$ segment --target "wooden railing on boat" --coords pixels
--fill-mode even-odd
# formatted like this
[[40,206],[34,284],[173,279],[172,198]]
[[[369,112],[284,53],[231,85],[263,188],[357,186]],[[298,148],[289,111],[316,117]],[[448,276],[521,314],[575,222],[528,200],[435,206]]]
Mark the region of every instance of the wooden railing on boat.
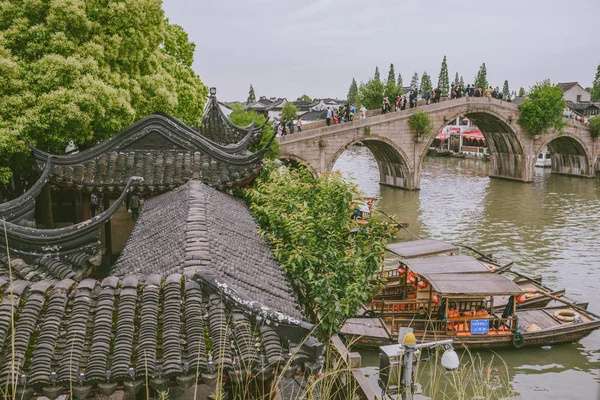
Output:
[[471,336],[470,322],[475,319],[479,320],[486,319],[489,321],[489,330],[488,335],[509,335],[514,332],[515,322],[514,318],[500,318],[492,316],[477,316],[438,320],[410,318],[404,316],[392,315],[383,315],[382,318],[390,330],[392,335],[396,335],[401,327],[413,327],[415,331],[422,332],[432,336]]

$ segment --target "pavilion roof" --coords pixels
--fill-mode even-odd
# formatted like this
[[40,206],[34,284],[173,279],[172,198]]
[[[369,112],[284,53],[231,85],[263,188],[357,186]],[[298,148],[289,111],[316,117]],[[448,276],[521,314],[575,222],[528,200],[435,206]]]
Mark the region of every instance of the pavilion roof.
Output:
[[417,240],[395,243],[388,244],[386,248],[389,251],[403,258],[413,258],[455,252],[459,250],[459,247],[448,242],[432,239],[420,239],[422,240]]
[[[52,184],[85,192],[121,192],[130,176],[139,176],[145,179],[136,189],[146,192],[161,192],[170,190],[192,179],[198,179],[219,190],[248,184],[258,173],[264,154],[270,143],[256,153],[251,153],[247,148],[261,140],[262,126],[256,127],[254,123],[246,127],[239,127],[230,122],[221,110],[214,95],[206,107],[201,126],[195,130],[168,114],[158,113],[142,119],[106,140],[89,149],[67,155],[53,156],[52,165],[48,178]],[[36,148],[32,149],[39,168],[45,168],[50,155]]]

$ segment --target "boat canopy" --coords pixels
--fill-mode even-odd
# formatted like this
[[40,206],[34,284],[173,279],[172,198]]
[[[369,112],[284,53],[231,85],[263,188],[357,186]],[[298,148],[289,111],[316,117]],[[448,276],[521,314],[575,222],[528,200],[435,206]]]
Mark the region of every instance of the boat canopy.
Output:
[[459,248],[451,243],[433,239],[425,239],[419,240],[388,244],[387,250],[403,258],[411,258],[428,256],[454,252],[458,252]]
[[402,260],[402,263],[409,267],[411,271],[419,275],[426,274],[438,274],[461,273],[481,273],[491,271],[488,267],[478,260],[470,256],[462,255],[457,255],[455,256],[444,256],[430,257],[414,258],[406,260]]
[[509,279],[501,275],[486,272],[484,273],[424,273],[422,275],[431,285],[434,290],[444,296],[478,296],[482,297],[486,296],[515,295],[520,295],[523,293],[520,287]]

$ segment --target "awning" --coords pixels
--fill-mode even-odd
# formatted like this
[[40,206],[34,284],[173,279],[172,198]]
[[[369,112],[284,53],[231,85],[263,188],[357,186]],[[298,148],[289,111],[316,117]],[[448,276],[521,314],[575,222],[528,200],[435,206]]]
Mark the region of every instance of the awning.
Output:
[[445,133],[441,132],[436,136],[436,139],[443,140],[447,140],[448,136]]
[[431,257],[415,258],[401,261],[406,265],[415,273],[420,275],[427,274],[445,274],[468,273],[481,273],[491,271],[488,267],[478,260],[470,256],[462,255],[457,255],[455,256],[445,256]]
[[434,290],[444,296],[479,296],[484,297],[488,296],[513,295],[519,295],[523,293],[520,287],[515,284],[514,282],[502,275],[494,274],[489,271],[484,273],[431,273],[422,275],[431,285]]
[[463,132],[462,136],[467,139],[478,140],[485,140],[485,139],[481,131],[478,128],[478,130],[467,132]]
[[403,258],[409,258],[422,257],[432,255],[436,255],[459,251],[458,247],[450,243],[438,240],[430,239],[423,240],[419,240],[388,244],[387,250]]

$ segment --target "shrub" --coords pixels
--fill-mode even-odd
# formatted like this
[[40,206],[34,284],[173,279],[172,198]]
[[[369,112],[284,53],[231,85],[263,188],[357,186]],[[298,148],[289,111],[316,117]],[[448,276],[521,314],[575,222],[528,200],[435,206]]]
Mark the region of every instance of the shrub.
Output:
[[415,113],[408,118],[408,123],[411,128],[415,133],[417,137],[424,137],[429,136],[433,129],[433,123],[430,117],[425,111],[420,111]]
[[591,131],[591,135],[593,139],[600,137],[600,115],[597,115],[589,119],[589,127]]
[[307,315],[312,322],[318,322],[317,335],[322,338],[326,338],[339,331],[346,318],[355,316],[362,305],[369,301],[381,284],[378,272],[382,264],[386,243],[391,237],[391,225],[372,219],[365,225],[359,226],[351,217],[354,211],[350,201],[359,194],[356,186],[345,181],[339,173],[331,173],[315,178],[303,167],[296,169],[283,167],[277,162],[267,162],[253,188],[245,190],[245,196],[252,212],[274,249],[274,253],[294,288]]

